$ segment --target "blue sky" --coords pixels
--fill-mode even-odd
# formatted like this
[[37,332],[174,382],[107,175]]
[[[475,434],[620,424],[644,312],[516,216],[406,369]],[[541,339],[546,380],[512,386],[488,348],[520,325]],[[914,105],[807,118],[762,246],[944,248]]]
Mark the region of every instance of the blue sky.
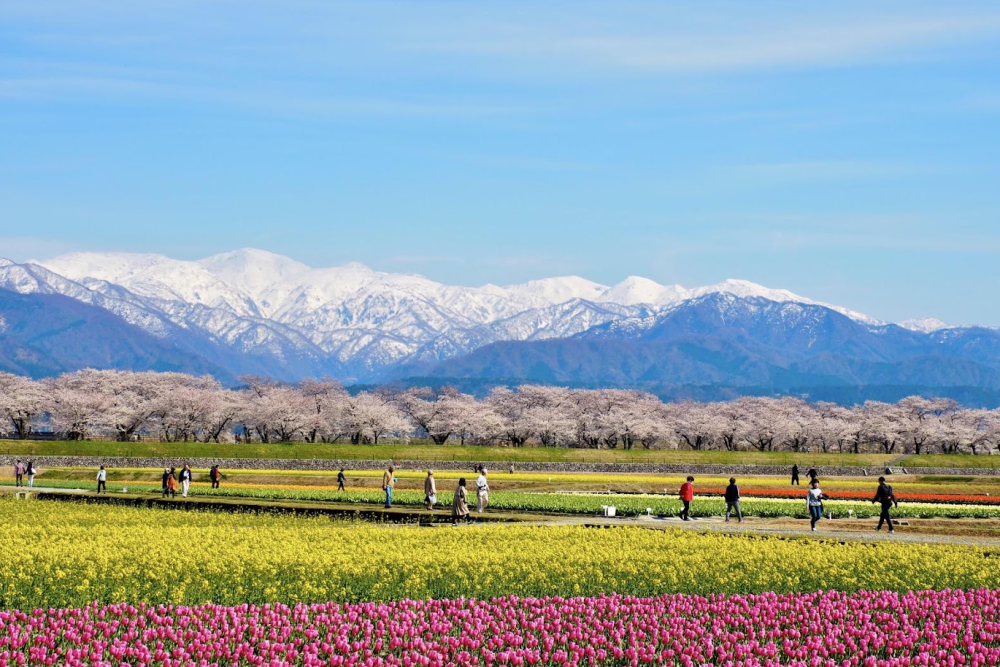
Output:
[[889,320],[932,315],[952,323],[1000,324],[1000,81],[1000,6],[995,3],[850,3],[326,2],[41,0],[0,4],[0,254],[22,260],[73,250],[145,251],[192,259],[239,247],[260,247],[318,266],[360,261],[381,270],[415,272],[452,284],[508,283],[566,273],[612,284],[632,274],[689,287],[738,277],[837,303]]

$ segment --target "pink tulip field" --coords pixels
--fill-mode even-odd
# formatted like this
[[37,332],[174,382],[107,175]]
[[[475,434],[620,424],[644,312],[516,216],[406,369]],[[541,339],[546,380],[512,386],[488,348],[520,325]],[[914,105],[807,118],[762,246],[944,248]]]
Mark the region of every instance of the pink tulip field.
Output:
[[498,599],[349,604],[202,606],[95,605],[74,609],[0,612],[0,667],[20,665],[113,666],[329,666],[564,665],[656,665],[811,666],[1000,665],[1000,590],[947,591],[733,595],[704,597],[680,594],[646,598],[611,595],[588,598]]

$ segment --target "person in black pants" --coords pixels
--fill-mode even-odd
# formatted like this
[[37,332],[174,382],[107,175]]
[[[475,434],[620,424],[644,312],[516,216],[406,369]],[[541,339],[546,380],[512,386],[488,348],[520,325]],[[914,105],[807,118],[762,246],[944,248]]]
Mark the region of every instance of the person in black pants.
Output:
[[797,464],[793,464],[791,475],[791,485],[800,485],[799,474],[799,470]]
[[886,483],[885,477],[879,477],[879,486],[871,502],[878,502],[881,506],[881,510],[878,524],[875,530],[880,531],[884,522],[888,524],[888,532],[893,534],[894,530],[889,511],[894,504],[898,508],[898,502],[895,497],[892,487]]
[[688,476],[685,483],[681,487],[679,493],[679,498],[682,502],[683,506],[679,517],[684,521],[690,521],[690,504],[693,499],[693,485],[694,479],[692,476]]
[[740,492],[735,478],[730,478],[730,483],[725,492],[725,500],[726,504],[725,521],[729,523],[731,513],[735,512],[739,523],[742,523],[742,515],[740,507]]
[[221,476],[218,464],[212,466],[210,472],[211,488],[216,489],[220,487],[220,478]]
[[346,478],[345,473],[343,468],[341,468],[337,476],[338,486],[338,491],[345,491],[345,486]]
[[102,490],[107,494],[106,485],[106,471],[104,466],[101,466],[97,475],[97,489],[96,493],[100,494]]
[[162,495],[164,498],[168,496],[169,492],[169,486],[168,484],[169,480],[170,472],[168,468],[164,468],[162,476]]

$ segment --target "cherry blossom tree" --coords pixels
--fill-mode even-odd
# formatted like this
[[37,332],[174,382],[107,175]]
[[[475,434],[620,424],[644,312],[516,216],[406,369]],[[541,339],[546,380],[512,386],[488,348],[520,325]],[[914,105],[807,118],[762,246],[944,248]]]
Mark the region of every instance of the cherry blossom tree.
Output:
[[104,382],[106,377],[102,372],[91,369],[87,369],[62,375],[58,378],[47,380],[46,385],[50,401],[48,408],[50,413],[49,421],[53,428],[70,440],[85,440],[110,434],[113,430],[108,420],[111,403],[110,393],[105,389]]
[[40,381],[0,372],[0,433],[27,439],[43,424],[70,439],[111,437],[124,441],[150,436],[166,441],[228,442],[238,432],[243,441],[286,442],[290,441],[380,443],[389,438],[429,437],[435,443],[534,445],[624,449],[685,446],[698,451],[709,448],[806,451],[818,446],[823,452],[876,450],[891,455],[901,450],[918,454],[929,451],[991,453],[1000,445],[1000,410],[966,409],[951,400],[911,396],[894,403],[868,401],[862,405],[844,406],[826,402],[811,403],[795,398],[748,397],[711,403],[687,401],[665,403],[648,392],[618,389],[575,389],[536,385],[496,388],[480,400],[451,388],[366,391],[352,397],[335,381],[306,381],[296,385],[245,375],[242,389],[227,389],[211,378],[183,374],[90,369]]
[[575,408],[571,390],[565,388],[534,385],[518,387],[518,392],[527,407],[527,415],[528,429],[542,446],[567,446],[574,443],[576,424],[573,414]]
[[315,418],[306,436],[307,442],[334,442],[347,435],[346,416],[350,401],[350,396],[338,382],[326,380],[322,381],[307,380],[300,385],[302,393],[311,400]]
[[947,399],[929,399],[917,396],[911,396],[901,400],[898,404],[903,420],[901,431],[906,440],[908,448],[912,446],[912,452],[918,455],[923,453],[925,446],[942,440],[942,417],[956,410],[958,406],[955,402]]
[[393,401],[386,396],[373,392],[362,392],[350,398],[345,417],[348,430],[351,435],[351,443],[356,444],[369,442],[376,444],[387,436],[393,434],[404,440],[408,437],[411,427],[409,422]]
[[419,435],[423,435],[429,438],[436,444],[443,444],[461,428],[460,415],[464,398],[455,388],[446,387],[435,393],[428,387],[410,389],[395,395],[394,400],[398,407],[420,431]]
[[835,447],[838,452],[843,453],[844,447],[850,437],[851,411],[842,406],[828,402],[819,402],[812,407],[816,414],[815,429],[815,437],[824,453],[829,452]]
[[681,442],[693,450],[697,451],[710,448],[713,441],[713,437],[721,431],[724,420],[717,404],[708,404],[687,401],[679,403],[672,404],[667,411],[669,421],[673,424],[675,434]]
[[502,436],[511,447],[522,447],[532,435],[532,422],[528,395],[522,395],[505,387],[497,387],[491,391],[485,402],[498,420]]
[[8,373],[0,373],[0,413],[14,437],[18,439],[27,439],[32,434],[36,421],[44,416],[48,402],[48,397],[43,385],[28,378]]

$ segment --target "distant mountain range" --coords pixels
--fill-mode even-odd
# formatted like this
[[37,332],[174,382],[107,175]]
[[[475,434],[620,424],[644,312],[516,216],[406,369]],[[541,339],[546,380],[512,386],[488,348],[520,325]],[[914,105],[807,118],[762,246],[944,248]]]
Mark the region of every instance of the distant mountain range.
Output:
[[718,398],[743,394],[789,393],[849,402],[871,397],[890,399],[913,393],[951,396],[972,404],[996,404],[1000,393],[1000,331],[974,327],[950,327],[934,319],[887,324],[854,311],[735,279],[692,290],[633,277],[609,288],[572,275],[508,286],[450,287],[419,276],[377,272],[357,264],[318,270],[265,251],[246,249],[194,261],[182,261],[155,254],[77,253],[31,264],[0,260],[0,369],[40,377],[85,367],[173,370],[213,374],[226,384],[249,372],[291,381],[309,377],[336,377],[348,384],[389,382],[451,384],[478,391],[497,383],[545,382],[581,386],[640,387],[666,397]]

